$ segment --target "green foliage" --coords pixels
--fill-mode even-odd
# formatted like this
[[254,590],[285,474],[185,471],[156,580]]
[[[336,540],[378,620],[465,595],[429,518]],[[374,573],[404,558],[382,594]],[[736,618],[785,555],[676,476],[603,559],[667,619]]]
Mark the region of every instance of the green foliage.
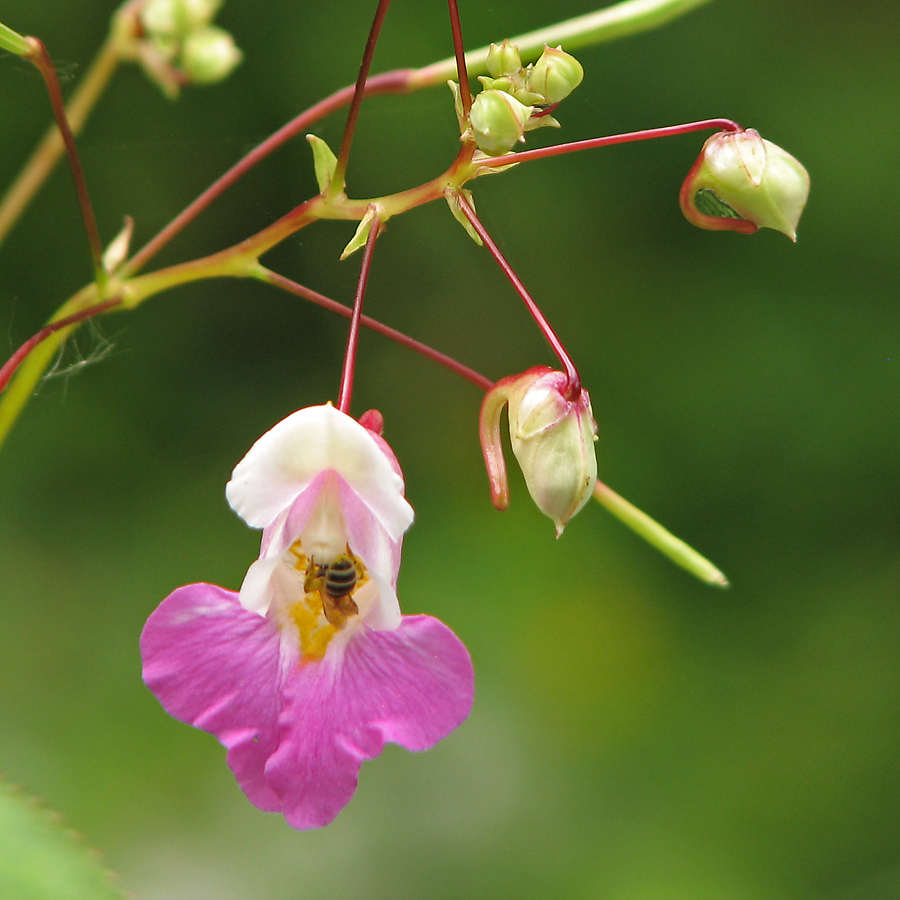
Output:
[[44,809],[34,800],[4,782],[0,782],[0,897],[16,900],[124,900],[124,894],[113,885],[111,874],[101,866],[95,853],[84,846],[74,834],[64,826],[60,818]]

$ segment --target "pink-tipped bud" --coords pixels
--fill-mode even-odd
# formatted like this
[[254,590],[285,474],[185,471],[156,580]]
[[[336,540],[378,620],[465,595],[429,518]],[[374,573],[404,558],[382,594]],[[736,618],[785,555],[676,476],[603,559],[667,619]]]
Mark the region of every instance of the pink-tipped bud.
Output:
[[699,227],[711,230],[733,230],[742,233],[752,233],[760,227],[772,228],[795,240],[797,226],[809,193],[809,176],[802,164],[781,148],[764,139],[753,128],[742,131],[719,132],[708,139],[682,186],[680,200],[682,211],[688,220]]
[[507,478],[500,432],[501,410],[507,404],[512,449],[524,475],[529,492],[540,510],[553,520],[559,537],[568,522],[584,505],[591,496],[597,476],[597,467],[594,446],[596,428],[587,391],[581,388],[574,399],[568,399],[570,384],[566,374],[539,365],[519,375],[502,379],[487,392],[482,405],[480,419],[480,438],[491,487],[492,502],[497,509],[506,509],[509,503]]

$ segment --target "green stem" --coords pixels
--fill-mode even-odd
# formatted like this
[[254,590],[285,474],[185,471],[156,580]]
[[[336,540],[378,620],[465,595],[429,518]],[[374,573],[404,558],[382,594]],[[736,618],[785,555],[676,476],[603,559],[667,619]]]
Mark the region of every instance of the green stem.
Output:
[[[614,6],[512,38],[510,42],[519,46],[522,57],[538,57],[545,43],[552,44],[565,40],[570,48],[614,39],[658,26],[710,0],[627,0]],[[336,92],[289,122],[235,165],[170,223],[126,264],[123,272],[130,275],[140,270],[151,258],[214,200],[274,150],[332,112],[350,103],[357,91],[354,84]],[[381,94],[403,94],[442,84],[457,74],[458,60],[455,56],[419,69],[400,69],[367,78],[365,89],[365,97]],[[471,77],[486,72],[487,46],[465,54],[464,60]]]
[[382,26],[390,4],[390,0],[379,0],[375,15],[367,40],[354,90],[331,184],[325,193],[330,197],[334,197],[344,190],[346,170],[359,112],[364,96],[371,64]]
[[[385,219],[442,196],[445,190],[459,188],[477,172],[464,148],[449,170],[429,183],[384,198],[353,201],[339,195],[326,204],[321,197],[308,201],[268,228],[240,244],[212,256],[125,281],[114,280],[103,293],[121,292],[124,306],[135,306],[151,295],[176,285],[215,276],[259,277],[258,256],[316,218],[360,219],[373,202],[383,210]],[[565,42],[570,49],[632,34],[661,25],[709,0],[627,0],[617,5],[510,39],[524,58],[537,57],[545,44]],[[0,444],[3,440],[71,329],[67,327],[50,335],[28,356],[0,401]],[[5,236],[59,159],[63,144],[55,129],[45,139],[0,204],[0,242]],[[73,133],[77,134],[120,60],[112,38],[103,47],[66,109]],[[279,131],[277,140],[267,141],[245,166],[238,165],[210,192],[189,208],[191,215],[180,217],[139,255],[141,264],[256,162],[301,129],[299,120]],[[367,93],[405,93],[442,83],[456,74],[457,60],[453,57],[422,68],[373,77],[367,84]],[[50,321],[56,321],[104,300],[94,285],[89,285],[64,304]],[[472,76],[486,71],[487,47],[465,54],[466,66]],[[314,110],[322,115],[350,101],[353,89],[344,89]],[[132,273],[138,266],[134,258],[125,270]],[[308,127],[310,119],[304,115],[302,125]]]
[[[52,125],[0,202],[0,244],[18,220],[63,154],[65,147],[57,126]],[[119,61],[114,40],[109,37],[102,47],[65,108],[68,121],[73,134],[78,135],[92,110],[116,69]]]
[[715,565],[646,514],[634,506],[602,482],[597,481],[594,491],[595,498],[611,513],[645,540],[675,563],[685,569],[699,579],[711,585],[726,588],[730,586],[727,578]]
[[63,140],[78,203],[80,209],[92,259],[95,279],[101,288],[105,285],[107,279],[102,260],[103,251],[96,222],[83,171],[71,127],[68,121],[60,86],[53,62],[42,40],[29,36],[26,40],[29,44],[32,52],[27,57],[39,71],[44,81],[59,131]]
[[[29,353],[0,399],[0,445],[1,445],[24,407],[33,394],[39,382],[65,340],[77,325],[70,325],[51,334]],[[94,305],[98,301],[96,285],[92,283],[81,290],[60,307],[50,320],[51,323],[64,319]]]
[[19,56],[26,56],[29,51],[29,46],[25,38],[4,24],[0,23],[0,50],[12,53]]
[[[510,43],[518,47],[520,55],[525,62],[540,55],[545,44],[554,45],[565,43],[565,49],[570,50],[631,35],[660,26],[711,0],[626,0],[615,5],[540,29],[510,38]],[[415,71],[412,75],[411,89],[443,83],[456,75],[457,58],[451,57]],[[466,65],[470,78],[487,72],[486,63],[489,47],[483,47],[465,54]]]

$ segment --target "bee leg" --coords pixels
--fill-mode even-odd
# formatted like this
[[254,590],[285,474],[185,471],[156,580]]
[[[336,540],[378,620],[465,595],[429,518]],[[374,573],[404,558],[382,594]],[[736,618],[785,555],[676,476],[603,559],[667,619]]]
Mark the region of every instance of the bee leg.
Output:
[[309,593],[323,589],[325,582],[325,568],[316,564],[311,559],[304,578],[304,592]]

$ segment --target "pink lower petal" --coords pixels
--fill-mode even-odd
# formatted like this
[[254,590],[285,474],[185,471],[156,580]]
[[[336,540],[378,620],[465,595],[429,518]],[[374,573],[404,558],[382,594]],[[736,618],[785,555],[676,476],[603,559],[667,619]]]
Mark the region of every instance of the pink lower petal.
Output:
[[277,723],[287,668],[280,661],[280,634],[268,619],[241,608],[237,594],[213,585],[198,583],[180,588],[167,597],[150,617],[141,636],[144,681],[170,715],[215,735],[228,750],[227,762],[253,805],[268,811],[279,811],[283,804],[264,777],[265,760],[276,750],[278,737]]
[[453,632],[439,621],[429,616],[404,617],[401,625],[393,631],[360,630],[343,647],[335,646],[322,662],[305,664],[294,670],[284,687],[284,705],[279,721],[281,742],[266,764],[266,779],[281,799],[286,820],[295,828],[319,827],[331,821],[354,794],[361,761],[379,755],[386,741],[393,741],[411,750],[425,750],[443,738],[467,717],[473,701],[473,671],[468,652]]

